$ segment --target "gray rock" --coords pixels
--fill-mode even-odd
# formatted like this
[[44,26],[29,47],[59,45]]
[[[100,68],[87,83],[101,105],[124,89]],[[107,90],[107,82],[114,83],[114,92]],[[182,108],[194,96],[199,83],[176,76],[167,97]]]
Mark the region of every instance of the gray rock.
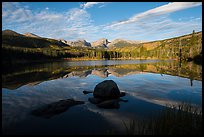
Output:
[[111,99],[116,99],[120,97],[120,92],[118,87],[116,83],[112,80],[106,80],[96,85],[96,87],[94,89],[93,96],[96,98]]

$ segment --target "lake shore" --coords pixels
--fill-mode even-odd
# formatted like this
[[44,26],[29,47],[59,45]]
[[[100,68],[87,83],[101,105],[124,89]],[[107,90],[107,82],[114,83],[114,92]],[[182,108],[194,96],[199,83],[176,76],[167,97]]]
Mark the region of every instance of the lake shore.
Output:
[[167,59],[151,58],[113,58],[109,59],[105,58],[63,58],[61,59],[48,59],[32,60],[17,60],[10,62],[6,61],[2,61],[2,64],[6,66],[9,65],[27,64],[36,63],[56,62],[67,61],[95,61],[99,60],[97,61],[106,60],[178,60],[176,59]]
[[176,59],[166,59],[152,58],[113,58],[109,59],[105,58],[100,59],[98,58],[63,58],[63,60],[74,61],[79,61],[94,60],[178,60]]

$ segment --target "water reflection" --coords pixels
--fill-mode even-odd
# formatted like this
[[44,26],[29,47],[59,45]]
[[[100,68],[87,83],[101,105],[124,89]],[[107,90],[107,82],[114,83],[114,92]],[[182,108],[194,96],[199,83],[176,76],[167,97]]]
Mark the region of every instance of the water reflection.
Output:
[[105,78],[111,76],[121,77],[132,74],[142,74],[148,72],[161,74],[161,76],[164,74],[189,78],[190,85],[193,86],[193,80],[202,80],[202,66],[191,63],[183,63],[179,65],[179,63],[175,61],[146,61],[136,62],[137,64],[133,61],[126,61],[127,64],[124,63],[124,61],[87,61],[83,62],[81,61],[75,62],[60,62],[44,63],[35,65],[21,66],[11,66],[8,68],[3,67],[2,82],[2,87],[9,89],[16,89],[24,85],[36,85],[44,81],[46,81],[61,78],[74,77],[72,76],[86,77],[89,75],[96,75],[100,77]]
[[45,118],[50,118],[54,116],[64,112],[70,108],[71,107],[77,105],[84,104],[84,102],[82,101],[76,101],[73,99],[68,99],[64,100],[61,100],[57,102],[52,103],[47,105],[34,110],[32,110],[31,114],[35,116],[37,116]]
[[[5,67],[2,76],[2,125],[5,133],[24,133],[26,128],[29,134],[30,133],[46,132],[51,134],[54,133],[66,133],[64,134],[75,133],[87,134],[93,130],[99,133],[103,133],[111,124],[120,131],[124,130],[124,128],[121,120],[136,119],[144,116],[148,116],[152,113],[154,113],[167,104],[176,104],[183,101],[191,101],[193,105],[197,106],[202,109],[202,66],[196,65],[192,63],[182,63],[180,68],[177,61],[143,61],[139,62],[130,61],[125,63],[124,61],[109,61],[87,61],[85,62],[63,62],[45,63],[25,66],[17,66],[5,69]],[[123,98],[128,100],[128,103],[120,102],[120,109],[102,109],[89,102],[88,98],[92,96],[91,94],[84,95],[82,90],[92,91],[97,84],[105,80],[110,80],[110,79],[116,82],[120,90],[125,92],[126,96]],[[70,107],[69,110],[59,114],[46,121],[46,120],[30,115],[31,111],[39,108],[42,106],[46,106],[60,100],[65,100],[70,98],[84,102],[84,104]],[[90,126],[86,126],[88,122]]]

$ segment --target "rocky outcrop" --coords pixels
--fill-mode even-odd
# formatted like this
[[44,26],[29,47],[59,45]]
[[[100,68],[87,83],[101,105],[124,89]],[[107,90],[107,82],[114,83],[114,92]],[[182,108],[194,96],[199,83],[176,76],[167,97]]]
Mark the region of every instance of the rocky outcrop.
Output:
[[103,38],[101,39],[100,39],[97,41],[90,43],[85,40],[80,39],[76,41],[69,41],[62,39],[58,40],[64,43],[73,47],[91,47],[95,48],[99,47],[103,48],[107,48],[108,43],[110,43],[107,39]]
[[91,47],[91,45],[88,41],[87,43],[86,40],[79,40],[75,41],[71,42],[73,41],[69,41],[67,42],[70,46],[75,47]]
[[107,39],[103,38],[100,39],[96,41],[91,43],[91,46],[95,48],[101,48],[99,47],[103,48],[107,48],[108,43],[110,43]]
[[69,41],[63,39],[58,40],[72,47],[91,47],[91,44],[85,40]]
[[67,43],[69,42],[63,39],[59,39],[59,41],[65,44],[69,44]]

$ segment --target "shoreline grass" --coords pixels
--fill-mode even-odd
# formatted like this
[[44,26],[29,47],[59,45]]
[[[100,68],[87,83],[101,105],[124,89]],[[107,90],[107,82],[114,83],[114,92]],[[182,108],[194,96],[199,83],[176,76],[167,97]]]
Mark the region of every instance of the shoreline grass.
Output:
[[127,135],[202,135],[202,111],[196,108],[194,108],[192,104],[188,103],[183,103],[176,106],[167,106],[160,112],[155,116],[157,117],[152,117],[148,119],[142,119],[135,121],[136,120],[131,120],[128,124],[123,121],[122,120]]

